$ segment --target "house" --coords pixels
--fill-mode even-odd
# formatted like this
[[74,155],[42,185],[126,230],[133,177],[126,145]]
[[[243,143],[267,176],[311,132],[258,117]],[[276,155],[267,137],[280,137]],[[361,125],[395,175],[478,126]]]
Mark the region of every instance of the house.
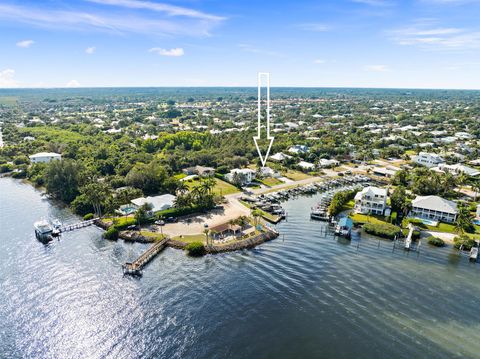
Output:
[[229,182],[234,183],[238,182],[241,185],[245,185],[251,183],[256,177],[256,172],[253,170],[248,168],[240,169],[236,168],[238,169],[232,169],[229,173],[225,175],[225,177]]
[[279,152],[269,157],[270,160],[277,162],[283,162],[285,160],[292,158],[292,156],[287,155],[281,152]]
[[431,195],[429,196],[417,196],[412,202],[412,209],[409,216],[435,221],[441,221],[449,223],[455,222],[458,213],[457,206],[455,202],[444,199],[438,196]]
[[277,178],[281,177],[281,174],[278,172],[269,167],[261,167],[259,171],[261,176],[264,177],[270,177]]
[[464,174],[468,176],[474,177],[480,175],[480,171],[475,169],[471,167],[466,166],[462,164],[456,164],[448,165],[444,163],[443,163],[438,166],[431,169],[438,172],[450,173],[457,176],[463,173]]
[[145,204],[150,204],[152,208],[151,211],[153,213],[168,209],[174,206],[174,201],[175,203],[176,196],[169,194],[163,194],[163,195],[143,197],[138,198],[131,200],[131,204],[132,204],[134,208],[138,209],[140,207]]
[[57,153],[49,152],[40,152],[42,153],[37,153],[29,156],[30,160],[30,162],[34,164],[37,163],[48,163],[53,160],[61,160],[61,155]]
[[182,170],[183,173],[187,175],[198,175],[202,177],[210,177],[215,175],[215,169],[211,167],[207,167],[196,165],[198,166],[193,167],[189,167]]
[[310,163],[305,161],[301,161],[296,165],[299,167],[303,170],[312,171],[315,169],[315,165],[312,163]]
[[429,168],[435,167],[442,163],[446,162],[445,161],[442,157],[434,153],[420,152],[418,156],[412,156],[412,161],[418,164],[425,166]]
[[242,228],[240,225],[228,223],[226,223],[210,228],[210,233],[213,239],[216,240],[220,240],[231,236],[235,237],[243,235],[242,234]]
[[371,186],[365,188],[361,191],[356,194],[354,200],[355,201],[354,210],[356,213],[367,214],[383,215],[386,207],[386,203],[388,192],[387,188],[382,188]]
[[340,162],[336,160],[332,159],[320,159],[318,165],[319,168],[329,168],[339,166]]
[[390,178],[394,176],[396,172],[398,172],[400,169],[396,167],[390,166],[388,167],[374,167],[372,170],[373,174],[377,176]]
[[289,153],[296,154],[304,154],[308,153],[309,149],[307,146],[303,145],[293,145],[295,146],[291,146],[288,150]]

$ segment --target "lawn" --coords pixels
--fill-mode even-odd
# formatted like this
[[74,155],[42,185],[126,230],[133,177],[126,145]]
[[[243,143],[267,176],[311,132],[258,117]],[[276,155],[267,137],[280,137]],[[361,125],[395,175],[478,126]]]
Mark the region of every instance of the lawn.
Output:
[[311,178],[311,176],[302,172],[294,170],[289,169],[289,170],[283,173],[284,176],[292,180],[296,181],[303,180],[309,178]]
[[148,231],[140,231],[139,233],[143,236],[149,238],[154,238],[156,240],[160,240],[164,238],[165,236],[160,233]]
[[[240,192],[240,190],[236,187],[231,184],[217,178],[214,178],[216,182],[216,184],[214,188],[213,189],[213,193],[217,195],[226,195]],[[200,184],[200,180],[198,179],[193,179],[185,182],[187,185],[189,189],[191,189],[196,186]]]
[[355,223],[359,223],[362,224],[366,223],[381,224],[388,223],[384,218],[383,216],[364,215],[364,214],[353,213],[349,215]]
[[197,234],[195,235],[186,235],[174,237],[172,239],[186,243],[199,242],[206,244],[206,238],[205,234]]
[[283,182],[275,178],[269,177],[262,179],[261,183],[262,182],[265,185],[271,187],[281,184],[283,184]]

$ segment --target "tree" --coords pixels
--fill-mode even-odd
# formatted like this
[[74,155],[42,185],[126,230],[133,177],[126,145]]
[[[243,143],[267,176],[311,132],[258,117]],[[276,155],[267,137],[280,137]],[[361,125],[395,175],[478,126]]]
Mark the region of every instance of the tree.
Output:
[[471,231],[473,226],[472,223],[472,217],[469,210],[467,206],[463,204],[461,204],[458,208],[458,213],[456,221],[455,230],[457,233],[464,234],[465,232],[469,232]]
[[149,218],[149,213],[152,209],[152,205],[148,203],[146,203],[139,207],[135,213],[135,219],[137,224],[141,225],[147,223]]
[[103,182],[94,181],[96,182],[89,183],[81,188],[80,192],[85,196],[86,201],[93,206],[95,214],[101,217],[101,212],[102,206],[105,206],[105,203],[109,197],[111,189],[108,185]]
[[391,206],[393,210],[397,212],[404,213],[405,203],[408,199],[407,197],[405,188],[402,186],[398,186],[393,192],[391,196],[390,195]]
[[251,213],[254,218],[255,222],[255,226],[259,225],[258,224],[258,220],[261,215],[261,213],[258,209],[254,209]]
[[74,200],[79,193],[80,179],[80,174],[81,166],[73,160],[67,159],[52,161],[47,165],[45,172],[45,179],[47,192],[54,196],[56,198],[68,203]]
[[168,177],[168,174],[165,168],[156,162],[155,161],[148,164],[141,163],[137,163],[129,172],[126,177],[126,183],[134,187],[140,189],[146,194],[155,194],[165,189],[165,183]]

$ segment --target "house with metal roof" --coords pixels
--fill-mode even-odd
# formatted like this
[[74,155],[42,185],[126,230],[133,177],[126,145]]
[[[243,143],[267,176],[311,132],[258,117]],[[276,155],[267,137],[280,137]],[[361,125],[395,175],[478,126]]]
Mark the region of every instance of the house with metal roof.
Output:
[[457,203],[438,196],[431,195],[429,196],[417,196],[412,202],[412,209],[409,216],[434,221],[440,221],[450,223],[455,222],[458,214]]

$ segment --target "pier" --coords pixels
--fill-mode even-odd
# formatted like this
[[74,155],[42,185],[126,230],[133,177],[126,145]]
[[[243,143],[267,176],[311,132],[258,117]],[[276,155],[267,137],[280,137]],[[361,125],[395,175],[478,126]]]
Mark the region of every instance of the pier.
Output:
[[93,219],[84,221],[72,224],[65,225],[61,226],[57,229],[59,233],[62,233],[75,230],[76,229],[78,229],[90,226],[94,224],[100,218],[95,218]]
[[126,262],[122,267],[124,274],[133,275],[141,275],[143,267],[147,264],[166,247],[166,243],[167,244],[170,238],[166,237],[151,246],[134,261],[132,262]]

